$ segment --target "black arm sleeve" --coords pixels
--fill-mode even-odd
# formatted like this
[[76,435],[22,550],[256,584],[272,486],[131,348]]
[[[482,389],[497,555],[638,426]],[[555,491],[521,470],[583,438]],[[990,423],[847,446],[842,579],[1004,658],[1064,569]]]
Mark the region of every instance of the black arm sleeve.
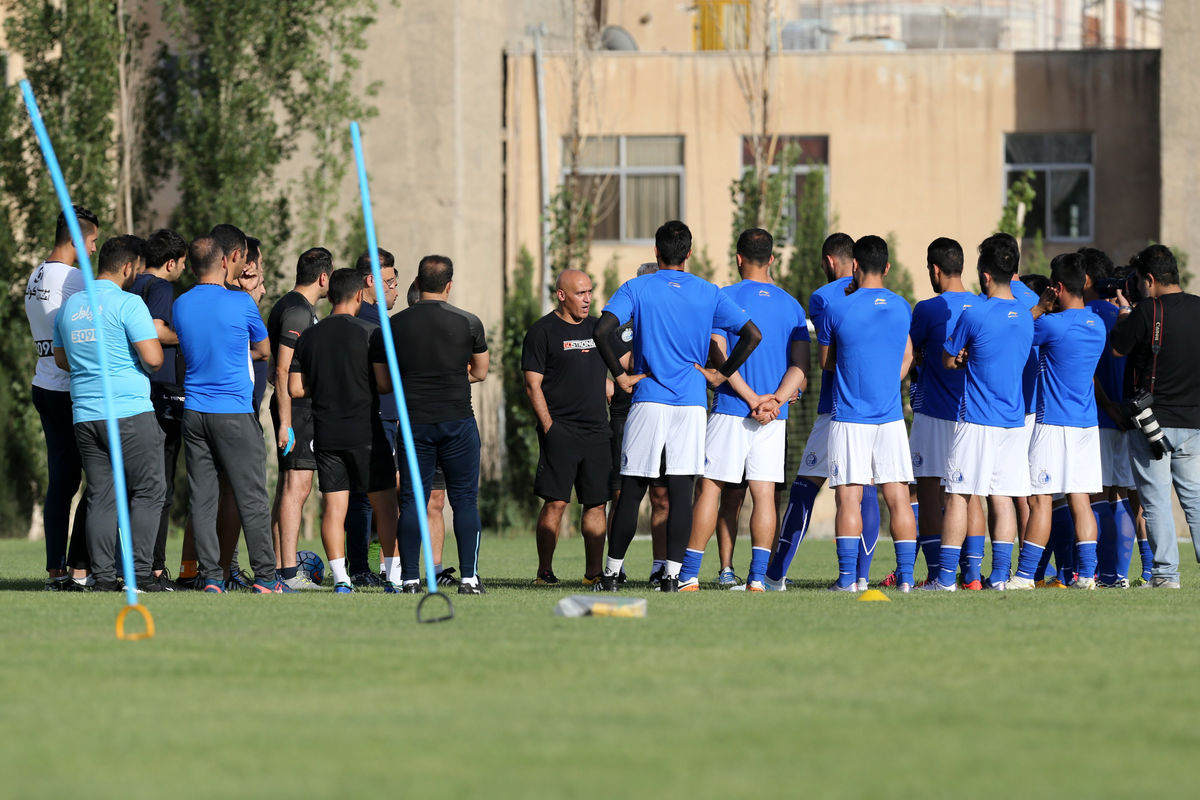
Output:
[[619,326],[619,319],[610,312],[604,311],[601,315],[593,334],[597,348],[605,364],[614,378],[618,377],[625,372],[620,363],[613,344],[612,336]]
[[761,332],[752,321],[747,321],[738,333],[738,341],[726,361],[718,368],[719,372],[727,378],[736,372],[758,345],[762,337]]

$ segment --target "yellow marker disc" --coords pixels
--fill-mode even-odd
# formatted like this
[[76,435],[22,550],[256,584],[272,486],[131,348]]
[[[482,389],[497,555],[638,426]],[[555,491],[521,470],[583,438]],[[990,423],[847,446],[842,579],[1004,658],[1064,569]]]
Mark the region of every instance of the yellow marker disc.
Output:
[[882,592],[876,589],[871,589],[862,593],[857,600],[860,602],[891,602],[891,600]]
[[[116,622],[116,637],[122,640],[133,641],[151,638],[155,635],[155,628],[153,619],[149,611],[139,604],[125,606],[119,613]],[[125,633],[125,618],[131,610],[137,611],[145,621],[146,627],[145,631],[140,633]]]

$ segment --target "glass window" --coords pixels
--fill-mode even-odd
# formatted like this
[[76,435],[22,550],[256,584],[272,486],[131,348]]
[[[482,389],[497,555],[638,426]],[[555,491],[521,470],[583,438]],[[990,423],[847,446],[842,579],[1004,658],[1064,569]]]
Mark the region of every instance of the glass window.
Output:
[[1032,185],[1036,195],[1031,208],[1027,209],[1024,221],[1027,237],[1040,232],[1047,241],[1090,241],[1093,237],[1093,137],[1091,133],[1012,133],[1005,136],[1006,186],[1011,186],[1026,170],[1034,173]]
[[[796,159],[790,166],[793,178],[788,187],[788,196],[784,198],[781,226],[781,233],[776,236],[782,242],[791,242],[796,232],[796,199],[803,196],[810,175],[818,171],[823,173],[827,215],[830,180],[828,165],[829,140],[827,136],[813,135],[781,135],[776,138],[770,171],[773,175],[779,173],[781,162],[786,154],[791,154]],[[743,175],[754,165],[754,138],[747,136],[742,136],[742,155]]]

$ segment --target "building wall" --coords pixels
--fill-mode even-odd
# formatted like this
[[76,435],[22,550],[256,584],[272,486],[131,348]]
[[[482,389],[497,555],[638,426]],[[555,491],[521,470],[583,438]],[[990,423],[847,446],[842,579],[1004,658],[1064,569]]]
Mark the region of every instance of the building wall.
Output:
[[1196,47],[1200,31],[1200,3],[1168,2],[1165,7],[1164,38],[1162,55],[1161,130],[1162,146],[1161,183],[1163,215],[1161,236],[1164,244],[1186,251],[1192,259],[1191,271],[1195,274],[1200,256],[1200,199],[1195,191],[1200,182],[1200,54]]

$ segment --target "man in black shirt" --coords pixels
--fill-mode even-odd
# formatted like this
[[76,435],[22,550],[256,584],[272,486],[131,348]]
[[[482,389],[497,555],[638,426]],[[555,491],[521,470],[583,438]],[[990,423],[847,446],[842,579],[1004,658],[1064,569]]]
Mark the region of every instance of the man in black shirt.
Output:
[[[1128,433],[1134,472],[1154,559],[1150,586],[1179,589],[1179,554],[1171,503],[1171,485],[1175,486],[1191,532],[1193,543],[1200,559],[1200,361],[1195,354],[1195,343],[1200,340],[1200,297],[1182,291],[1175,257],[1167,247],[1153,244],[1133,258],[1142,299],[1134,308],[1120,292],[1118,319],[1110,334],[1114,354],[1127,356],[1134,375],[1134,393],[1144,390],[1151,392],[1153,413],[1174,450],[1156,459],[1146,436],[1137,428]],[[1156,353],[1154,343],[1156,329],[1161,344]]]
[[607,499],[610,461],[606,400],[613,390],[606,368],[596,348],[593,333],[597,318],[588,316],[592,295],[592,281],[583,271],[568,269],[559,274],[556,289],[559,307],[531,325],[524,340],[522,356],[525,389],[539,423],[540,455],[534,482],[534,492],[545,501],[537,522],[538,573],[534,583],[541,585],[558,584],[551,565],[564,511],[570,500],[573,486],[583,510],[581,525],[585,546],[584,585],[600,588],[605,528],[604,506]]
[[396,544],[396,476],[392,452],[379,417],[379,393],[392,389],[379,327],[357,317],[365,283],[355,268],[334,271],[328,282],[332,314],[300,336],[290,368],[289,389],[293,398],[310,397],[314,428],[314,442],[320,490],[325,504],[321,536],[337,593],[352,593],[354,589],[346,565],[344,528],[351,490],[366,492],[373,509],[388,576],[385,592],[398,593],[398,572]]
[[[447,497],[454,512],[454,525],[462,577],[459,594],[484,593],[476,572],[481,528],[477,502],[481,443],[471,404],[470,384],[484,380],[490,363],[484,329],[478,317],[447,303],[452,286],[453,264],[447,256],[429,255],[420,260],[417,278],[420,301],[390,318],[394,341],[398,342],[397,357],[424,493],[420,501],[427,504],[435,467],[440,464],[445,475]],[[399,535],[405,591],[419,590],[420,531],[412,482],[408,474],[407,462],[397,447],[402,489]]]
[[301,394],[294,399],[288,395],[289,371],[297,341],[303,333],[317,322],[314,304],[327,294],[333,258],[326,248],[316,247],[303,252],[297,262],[296,287],[277,301],[269,314],[267,328],[271,346],[273,383],[276,388],[269,405],[276,435],[279,472],[272,514],[272,529],[280,577],[293,589],[317,589],[307,577],[298,573],[297,548],[303,507],[311,491],[313,473],[317,465],[313,447],[313,425],[311,402]]

